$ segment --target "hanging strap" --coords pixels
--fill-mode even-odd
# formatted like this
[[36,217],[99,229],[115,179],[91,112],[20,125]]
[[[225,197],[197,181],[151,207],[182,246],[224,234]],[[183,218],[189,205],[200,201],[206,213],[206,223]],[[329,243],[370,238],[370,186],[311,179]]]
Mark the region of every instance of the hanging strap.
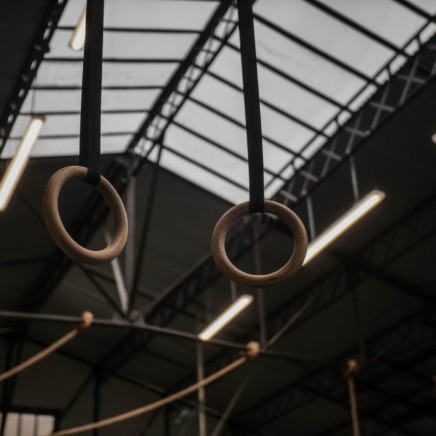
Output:
[[86,10],[86,30],[82,84],[81,115],[80,142],[80,154],[79,161],[80,165],[88,168],[88,173],[84,180],[88,184],[95,186],[100,182],[100,140],[101,118],[101,102],[102,68],[103,32],[104,0],[88,0]]
[[258,81],[257,70],[257,63],[254,32],[252,4],[252,0],[238,0],[239,26],[244,97],[246,124],[249,170],[249,188],[250,200],[249,209],[250,213],[264,213],[264,179],[263,162],[262,135]]

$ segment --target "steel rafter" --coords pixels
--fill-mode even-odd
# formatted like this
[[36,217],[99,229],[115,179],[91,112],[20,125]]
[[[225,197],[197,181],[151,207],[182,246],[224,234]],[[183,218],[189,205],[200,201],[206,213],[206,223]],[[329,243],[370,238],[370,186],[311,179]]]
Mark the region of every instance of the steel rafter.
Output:
[[288,30],[281,27],[277,25],[273,22],[257,14],[254,14],[254,18],[259,22],[265,26],[275,31],[290,40],[294,42],[331,63],[342,69],[366,82],[373,82],[373,78],[369,77],[362,72],[356,69],[352,66],[344,62],[340,59],[311,44]]
[[[400,70],[399,75],[383,86],[353,118],[312,158],[308,164],[297,171],[285,188],[278,193],[276,199],[287,204],[294,205],[306,197],[307,193],[323,180],[330,175],[337,166],[348,158],[361,146],[366,143],[371,134],[384,123],[401,107],[405,104],[406,99],[422,88],[423,84],[414,83],[411,88],[406,77],[418,75],[426,81],[430,80],[434,73],[436,57],[436,49],[433,45],[435,40],[431,40],[414,60],[410,61]],[[208,254],[200,262],[185,278],[163,293],[159,300],[155,303],[154,308],[167,299],[179,303],[179,307],[184,307],[192,300],[196,290],[201,292],[219,276],[218,270],[214,266],[212,258]],[[245,241],[250,237],[248,229],[253,223],[248,219],[234,234],[241,241]],[[366,134],[358,135],[360,125]],[[249,248],[244,246],[241,254],[246,252]],[[233,244],[232,237],[228,238],[229,244]],[[389,107],[384,103],[389,100]],[[187,289],[191,291],[188,297]],[[209,275],[205,278],[206,270]],[[232,255],[238,255],[234,251]],[[186,282],[190,282],[189,287]]]
[[[360,120],[358,114],[349,121],[311,160],[294,175],[287,187],[278,194],[277,199],[288,204],[297,202],[307,194],[307,190],[322,180],[359,145],[369,136],[355,133]],[[401,70],[402,77],[396,76],[379,90],[374,97],[359,112],[368,112],[368,116],[372,121],[366,133],[373,131],[417,90],[424,86],[425,81],[433,74],[434,60],[431,64],[431,71],[427,71],[428,59],[434,57],[434,48],[432,42],[426,44],[413,60],[408,62]],[[165,112],[166,102],[179,85],[192,65],[198,62],[197,56],[230,6],[230,1],[225,6],[223,2],[191,51],[186,62],[182,63],[151,110],[148,118],[130,144],[132,149],[149,129],[161,123],[159,114]],[[56,250],[41,272],[37,280],[18,308],[39,307],[53,291],[71,265],[59,250]],[[74,222],[71,231],[72,236],[82,242],[90,238],[95,230],[106,218],[106,209],[95,195],[86,205]],[[105,175],[120,192],[126,187],[122,181],[124,175],[124,168],[114,161]],[[173,299],[181,303],[180,308],[193,299],[187,301],[182,297],[187,291],[176,286],[164,295],[179,294]],[[219,275],[213,264],[210,268],[211,272],[205,285],[210,283]],[[386,94],[395,102],[397,94],[401,94],[400,103],[386,105]],[[149,151],[162,134],[163,130],[158,128],[154,141],[148,146]],[[423,82],[411,81],[403,78],[418,76]],[[167,117],[164,124],[167,127],[173,117]],[[205,58],[209,63],[213,60],[213,56]],[[206,263],[212,263],[210,256]],[[205,272],[199,272],[199,278]],[[228,31],[229,37],[232,29]],[[194,286],[197,290],[201,287]],[[174,104],[169,105],[174,108]]]
[[[214,60],[222,45],[210,47],[210,36],[215,32],[223,34],[225,39],[229,38],[236,28],[236,24],[232,19],[231,0],[224,0],[217,8],[185,59],[180,65],[148,113],[146,120],[128,145],[128,150],[132,151],[145,136],[149,139],[146,144],[150,144],[150,135],[152,144],[148,149],[148,153],[162,139],[166,129],[184,102],[186,98],[172,101],[170,96],[175,95],[175,91],[185,90],[187,96],[195,87],[203,74],[192,76],[196,69],[193,65],[207,66]],[[49,297],[71,266],[70,260],[59,250],[55,250],[41,271],[36,280],[17,308],[23,310],[38,309]],[[91,195],[86,204],[71,226],[70,235],[81,244],[89,240],[95,231],[105,220],[107,213],[107,208],[102,202],[98,195]],[[126,187],[125,175],[126,171],[125,166],[114,160],[109,166],[105,175],[119,192],[123,192]],[[147,160],[139,154],[136,163],[136,172]],[[169,122],[162,122],[164,113]]]
[[8,106],[1,115],[0,122],[0,156],[11,131],[14,123],[24,102],[33,81],[46,52],[48,52],[50,42],[68,0],[51,0],[47,8],[44,19],[40,27],[24,66],[13,91]]
[[[265,425],[308,404],[322,394],[324,398],[334,397],[336,401],[345,402],[347,397],[346,386],[344,380],[337,376],[332,378],[330,368],[318,369],[310,372],[295,382],[285,387],[277,394],[269,397],[242,415],[235,418],[255,428],[260,428]],[[388,354],[390,358],[401,361],[423,347],[433,350],[436,342],[436,329],[430,324],[436,321],[434,313],[427,311],[420,315],[415,314],[407,320],[401,320],[397,325],[377,334],[367,342],[368,352],[373,358],[373,363],[379,360],[384,354]],[[385,421],[385,415],[379,412],[380,406],[373,407],[373,403],[362,401],[361,405],[364,411],[362,418],[367,416],[373,421]],[[391,370],[391,366],[385,366],[380,375],[377,365],[370,365],[365,369],[370,380],[373,369],[377,377],[372,376],[372,384],[378,383],[381,379],[389,377]],[[358,349],[354,348],[337,357],[341,362],[356,354]],[[387,408],[398,405],[393,403],[391,398],[383,399],[383,407]],[[372,387],[369,381],[367,387],[363,382],[359,387],[359,395]],[[387,423],[382,424],[376,423],[386,428]],[[349,425],[349,420],[342,425]]]
[[[413,95],[424,87],[424,83],[432,78],[436,59],[436,53],[433,39],[415,57],[404,65],[397,76],[387,83],[362,107],[361,111],[349,120],[326,145],[308,163],[296,173],[286,187],[275,197],[279,201],[293,205],[305,198],[308,192],[329,175],[340,163],[345,161],[383,124]],[[144,315],[146,322],[164,326],[177,315],[177,308],[184,308],[198,297],[220,274],[211,256],[208,254],[200,260],[196,266],[176,283],[163,291]],[[234,235],[228,237],[228,249],[230,257],[237,258],[248,251],[255,241],[252,230],[253,221],[249,219],[236,228]],[[105,362],[112,360],[111,366],[117,367],[130,358],[138,347],[143,346],[145,337],[133,336],[121,344],[111,357],[106,356]],[[325,280],[335,285],[345,278],[340,271]],[[265,220],[259,235],[264,235],[266,231],[272,227],[271,221]],[[418,76],[425,81],[411,84],[410,77]],[[365,135],[358,134],[360,125],[364,129]],[[390,103],[388,111],[382,104],[387,101]]]
[[[384,77],[388,77],[391,82],[393,77],[392,71],[393,69],[393,64],[398,58],[399,55],[396,51],[392,56],[374,75],[375,83],[384,83]],[[428,27],[431,21],[427,21],[404,45],[403,48],[409,47],[411,44],[415,44],[420,47],[422,47],[421,42],[421,35]],[[371,84],[367,83],[359,89],[348,101],[346,105],[349,107],[353,105],[362,93],[366,92]],[[321,130],[329,128],[333,125],[339,128],[342,123],[340,123],[340,113],[338,113],[325,123]],[[392,112],[396,109],[383,101],[379,102],[375,102],[375,108],[381,108],[387,113]],[[313,143],[318,137],[314,135],[304,146],[300,152],[304,152],[311,147]],[[280,173],[284,172],[289,166],[295,167],[296,161],[297,160],[293,159],[291,161],[284,165]],[[364,136],[364,132],[360,131],[360,136]],[[335,158],[334,152],[331,157]],[[265,186],[268,187],[269,183]],[[360,114],[361,109],[359,111]]]
[[[158,98],[148,116],[128,146],[128,149],[135,149],[142,138],[146,139],[144,144],[137,148],[138,153],[147,156],[156,144],[161,143],[166,130],[200,80],[204,73],[202,69],[206,70],[214,60],[219,52],[235,30],[237,25],[232,19],[234,12],[232,5],[232,0],[223,0],[217,8],[213,16],[196,42],[196,48],[190,52]],[[224,41],[217,46],[212,45],[214,35],[221,35]],[[200,65],[200,69],[196,66]]]
[[415,57],[407,62],[396,75],[377,91],[371,99],[342,127],[338,131],[335,136],[324,145],[312,158],[307,164],[297,171],[290,181],[278,194],[278,200],[292,205],[296,203],[300,198],[328,176],[337,165],[347,158],[358,148],[367,142],[375,132],[391,118],[406,102],[416,92],[430,80],[432,79],[436,71],[436,49],[434,45],[436,41],[434,36]]
[[[380,271],[409,251],[436,233],[436,195],[421,204],[412,211],[392,225],[391,229],[376,237],[351,259],[346,261],[307,287],[282,305],[280,309],[271,313],[266,322],[270,346],[274,345],[292,327],[294,329],[321,311],[326,309],[335,302],[349,293],[353,289],[349,282],[349,269],[351,265],[362,262],[373,267],[365,269],[354,269],[354,287],[372,277],[372,269],[376,267]],[[206,364],[211,371],[229,362],[232,358],[230,353],[223,352]],[[429,293],[427,299],[425,292],[417,289],[416,298],[421,299],[426,306],[430,301],[434,308],[435,300]],[[177,385],[182,385],[192,378],[191,374]],[[250,336],[238,339],[242,342],[252,339]]]
[[[310,306],[298,320],[292,326],[302,322],[336,301],[350,291],[348,279],[348,269],[353,268],[355,281],[354,286],[362,283],[369,278],[379,275],[379,279],[386,281],[383,270],[403,255],[436,233],[436,196],[433,196],[399,220],[387,231],[375,238],[359,252],[350,258],[343,260],[343,264],[328,273],[291,300],[284,304],[282,308],[272,313],[268,328],[269,337],[273,338],[278,334],[283,335],[288,322],[300,308],[311,302]],[[425,304],[436,307],[436,297],[414,285],[414,294],[399,283],[389,280],[392,284]]]
[[[214,264],[209,263],[206,257],[200,266],[208,265],[208,267],[202,269],[200,274],[197,270],[192,273],[188,282],[195,291],[187,289],[185,279],[165,293],[165,299],[173,299],[176,303],[176,307],[182,307],[195,299],[203,289],[215,279],[219,275]],[[38,305],[30,305],[30,303],[35,301],[40,304],[48,297],[70,266],[69,261],[67,261],[57,252],[51,261],[47,265],[39,279],[36,295],[36,300],[33,300],[33,297],[29,297],[23,302],[25,307],[38,307]],[[176,88],[179,80],[183,79],[183,75],[176,78],[178,79],[169,83],[172,86],[167,87],[157,104],[150,112],[149,120],[138,133],[131,144],[131,148],[135,147],[141,138],[145,135],[152,141],[148,143],[150,147],[146,146],[146,153],[157,143],[162,133],[162,129],[157,128],[161,125],[159,114],[164,108]],[[101,206],[98,206],[99,201],[95,200],[88,203],[89,205],[84,212],[75,222],[76,230],[73,235],[77,234],[79,238],[85,240],[90,237],[97,226],[104,220],[105,214],[100,210]],[[382,116],[386,112],[389,114],[393,112],[405,102],[415,91],[423,86],[430,75],[427,71],[423,74],[418,67],[412,73],[422,75],[418,79],[423,81],[418,83],[413,80],[409,80],[412,76],[408,75],[409,71],[402,69],[405,74],[408,89],[404,93],[405,99],[396,106],[389,106],[389,110],[385,110],[386,104],[382,104],[378,101],[373,102],[377,108],[376,112],[377,116],[373,118],[373,122],[372,131],[380,125],[380,119],[387,119]],[[335,147],[333,147],[334,151],[328,150],[324,151],[321,155],[331,160],[326,170],[322,172],[322,176],[326,177],[338,163],[344,160],[355,148],[362,138],[368,137],[363,130],[354,129],[352,124],[348,129],[347,133],[352,134],[354,147],[347,148],[345,153],[336,153]],[[120,190],[124,189],[121,179],[124,174],[124,169],[117,164],[113,164],[109,170],[113,183],[118,185]],[[294,196],[291,190],[285,194],[279,194],[289,202],[300,200],[307,192],[307,185],[299,196]],[[153,306],[154,315],[149,313],[149,317],[161,320],[163,318],[159,314],[161,300],[158,304]],[[322,179],[312,176],[311,181],[319,182]],[[248,249],[250,245],[243,245],[241,252]],[[83,218],[87,215],[95,218],[90,220]],[[175,103],[171,103],[169,108],[170,112]],[[347,128],[339,130],[339,133],[343,133]],[[166,126],[171,122],[173,115],[169,117],[169,122]],[[155,119],[159,120],[158,124],[153,124]],[[133,341],[135,346],[140,345],[135,341]],[[305,175],[303,180],[307,180],[307,175]],[[180,284],[184,287],[181,292]],[[32,292],[36,289],[32,286]],[[305,167],[306,174],[308,169]],[[149,133],[149,127],[152,134]],[[314,182],[311,186],[315,186]],[[191,60],[195,58],[194,55]]]
[[427,12],[426,11],[415,4],[407,0],[393,0],[396,2],[407,8],[411,11],[420,16],[428,20],[433,20],[433,17]]
[[[140,141],[153,123],[159,116],[160,112],[166,112],[166,104],[167,100],[186,78],[185,77],[193,64],[201,62],[199,57],[210,36],[218,27],[229,11],[232,2],[228,0],[221,3],[198,38],[187,56],[177,69],[149,112],[146,120],[129,144],[129,150],[133,149]],[[38,309],[49,297],[71,266],[71,261],[57,248],[52,254],[42,269],[36,280],[32,285],[18,307],[19,310]],[[99,195],[92,194],[72,224],[69,230],[72,237],[80,243],[85,243],[91,238],[95,231],[104,221],[107,215],[107,207],[103,203]],[[126,167],[118,161],[114,160],[108,167],[104,176],[112,183],[118,192],[123,192],[126,188]],[[137,170],[147,161],[139,156],[136,165]],[[205,61],[211,62],[214,56],[210,55],[205,58],[201,57]],[[191,83],[191,91],[194,87],[196,83]],[[216,50],[222,48],[217,46]]]

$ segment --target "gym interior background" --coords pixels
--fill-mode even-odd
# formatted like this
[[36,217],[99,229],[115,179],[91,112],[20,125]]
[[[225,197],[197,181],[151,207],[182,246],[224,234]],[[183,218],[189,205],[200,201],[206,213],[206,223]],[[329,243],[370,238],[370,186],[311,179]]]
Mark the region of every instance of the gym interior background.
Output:
[[[200,435],[318,436],[339,435],[429,436],[436,434],[436,170],[436,51],[435,0],[253,0],[262,124],[265,197],[283,203],[296,212],[307,228],[310,249],[373,193],[384,193],[380,202],[326,246],[291,279],[271,289],[244,288],[223,277],[210,254],[210,238],[217,220],[232,206],[249,199],[247,146],[237,7],[232,0],[105,0],[101,126],[102,172],[122,196],[130,223],[127,247],[115,262],[94,266],[71,261],[52,241],[42,218],[41,199],[45,183],[59,168],[78,164],[83,51],[71,49],[71,38],[86,7],[85,0],[0,0],[0,141],[2,178],[32,118],[44,116],[44,124],[29,161],[7,208],[0,213],[0,365],[3,373],[47,347],[77,325],[83,311],[92,311],[96,320],[89,329],[45,359],[0,385],[1,435],[38,435],[107,418],[167,397],[233,362],[248,341],[259,341],[262,352],[250,362],[202,390],[148,414],[87,434],[167,436]],[[241,269],[254,273],[273,271],[285,263],[291,252],[292,238],[284,224],[268,215],[252,214],[238,221],[227,239],[227,252]],[[63,189],[60,201],[62,219],[72,236],[87,247],[103,247],[114,225],[100,195],[84,183],[72,182]],[[242,295],[252,295],[253,302],[210,341],[197,340],[197,334]],[[357,361],[358,371],[353,373],[359,428],[353,428],[347,368],[350,359]]]

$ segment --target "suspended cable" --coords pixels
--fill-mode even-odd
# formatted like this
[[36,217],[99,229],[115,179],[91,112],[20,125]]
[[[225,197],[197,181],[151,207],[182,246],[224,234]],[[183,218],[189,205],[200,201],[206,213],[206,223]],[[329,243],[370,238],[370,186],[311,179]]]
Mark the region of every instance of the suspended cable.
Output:
[[350,403],[352,419],[353,436],[360,436],[360,424],[358,414],[357,399],[355,387],[355,383],[354,379],[358,372],[359,368],[358,364],[356,360],[351,359],[347,363],[347,368],[345,372],[345,379],[346,377],[349,393]]
[[242,357],[220,370],[198,382],[176,393],[155,402],[119,415],[96,422],[56,432],[52,433],[52,436],[63,436],[81,433],[98,429],[122,422],[150,412],[174,402],[212,383],[238,368],[259,354],[260,346],[258,342],[249,342],[247,345],[247,351],[243,352]]
[[0,375],[0,382],[10,378],[18,374],[39,362],[47,357],[61,347],[76,337],[80,333],[88,329],[91,325],[93,321],[93,314],[87,311],[82,314],[82,322],[76,327],[61,338],[40,352],[31,357],[13,368],[1,374]]

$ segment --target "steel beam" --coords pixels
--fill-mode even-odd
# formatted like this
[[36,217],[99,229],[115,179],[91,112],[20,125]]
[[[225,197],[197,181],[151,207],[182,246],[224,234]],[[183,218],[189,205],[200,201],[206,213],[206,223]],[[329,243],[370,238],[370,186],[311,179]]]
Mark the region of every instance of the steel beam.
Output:
[[[312,303],[292,326],[295,327],[320,311],[325,309],[350,291],[348,280],[348,268],[352,265],[361,265],[360,269],[354,270],[355,287],[372,277],[375,272],[386,281],[388,274],[381,271],[389,265],[421,243],[436,233],[436,194],[420,204],[413,210],[393,224],[391,229],[377,236],[355,255],[333,270],[329,272],[291,299],[269,317],[268,328],[268,336],[277,341],[277,335],[281,336],[286,334],[288,322],[308,302]],[[426,304],[436,304],[436,299],[424,290],[420,290],[419,287],[413,286],[418,297],[425,300]],[[400,290],[405,290],[405,286],[401,283],[395,282],[391,276],[390,284],[397,285]],[[408,286],[406,293],[410,294]]]
[[[280,192],[276,199],[292,204],[304,197],[308,190],[323,179],[335,169],[340,162],[344,161],[351,152],[364,142],[361,137],[351,134],[347,130],[343,129],[336,134],[335,138],[316,154],[310,163],[297,172],[285,189]],[[20,305],[20,310],[29,307],[39,307],[49,296],[69,268],[70,262],[57,250],[43,269],[38,279]],[[176,306],[183,307],[194,299],[203,288],[220,275],[209,256],[200,265],[200,269],[194,271],[190,274],[193,281],[200,281],[194,287],[197,293],[186,289],[184,280],[170,290],[164,292],[165,299],[170,298],[180,303]],[[71,233],[76,240],[85,241],[93,234],[94,230],[103,220],[106,215],[106,209],[95,195],[87,204],[72,226]],[[427,70],[429,56],[434,59],[434,48],[432,39],[416,57],[402,68],[401,73],[408,73],[412,71],[424,78],[426,73],[429,79],[432,72]],[[186,64],[180,69],[171,82],[174,86],[167,88],[150,112],[149,120],[155,118],[160,112],[166,100],[172,93],[179,81],[190,67]],[[369,118],[373,121],[368,127],[371,132],[394,113],[390,111],[384,111],[382,107],[375,108],[370,104],[366,104],[362,110],[367,112],[364,118]],[[396,86],[387,83],[370,101],[377,102],[381,100],[384,93],[389,93],[391,99],[395,102],[395,97],[403,82],[400,78],[394,79]],[[124,187],[122,182],[123,172],[120,165],[113,163],[106,174],[118,190],[122,191]],[[215,14],[215,21],[202,36],[201,40],[203,44],[207,41],[210,33],[219,20]],[[423,88],[423,84],[412,84],[407,93],[408,98],[417,90]],[[136,137],[138,141],[151,124],[148,120]],[[424,74],[421,68],[413,68],[416,64],[420,65],[422,58],[426,60]],[[200,49],[201,45],[196,44],[194,52],[191,56],[191,61],[195,61],[195,55]],[[347,125],[355,125],[356,121],[353,117]],[[228,10],[221,5],[220,11],[223,14]],[[244,229],[241,233],[237,233],[238,238],[244,234]],[[204,268],[205,263],[210,270],[206,272]],[[391,106],[396,109],[398,105]],[[137,142],[132,142],[131,147]]]
[[[394,77],[391,82],[386,83],[359,112],[315,155],[308,164],[295,174],[288,185],[274,199],[287,204],[294,205],[305,198],[310,190],[327,177],[342,163],[347,162],[352,153],[365,144],[370,136],[394,114],[403,104],[405,81],[398,77]],[[220,273],[211,256],[207,253],[185,276],[162,292],[144,314],[145,321],[157,325],[166,325],[176,317],[180,308],[184,308],[191,303],[212,283],[219,277]],[[321,282],[313,286],[314,291],[321,296],[311,308],[310,313],[314,314],[317,309],[324,306],[327,301],[334,301],[346,292],[346,276],[341,268],[329,275]],[[150,340],[149,335],[132,334],[118,345],[101,361],[111,369],[118,368],[131,358],[137,350]],[[404,65],[398,74],[403,75],[417,74],[429,81],[432,77],[432,68],[428,69],[429,61],[432,66],[436,60],[436,49],[433,45],[436,38],[428,43],[417,56]],[[252,230],[253,220],[248,220],[235,229],[235,233],[228,238],[228,252],[230,257],[235,259],[241,256],[251,248],[255,241]],[[270,337],[289,320],[291,314],[283,312],[276,321],[270,323]],[[371,103],[383,101],[387,94],[396,111],[386,111],[379,107],[375,108]],[[421,84],[415,84],[407,89],[408,99],[426,87]],[[350,127],[359,127],[360,124],[368,133],[364,138],[355,134]],[[260,237],[273,227],[273,222],[266,220],[259,232]],[[292,307],[302,307],[307,300],[306,296],[300,295],[300,304]],[[313,291],[305,293],[313,298]]]
[[[146,120],[128,145],[129,150],[133,150],[146,133],[148,129],[159,117],[168,99],[178,87],[188,71],[196,61],[199,54],[222,19],[228,11],[231,5],[231,0],[225,0],[218,6],[205,28],[197,39],[184,61],[178,68],[150,110]],[[42,269],[36,280],[30,287],[18,307],[19,310],[36,310],[44,304],[71,266],[71,261],[57,248],[52,254]],[[75,219],[69,230],[71,236],[77,241],[82,244],[86,243],[93,235],[95,231],[105,220],[108,210],[99,195],[93,193],[88,198],[85,205]],[[124,167],[114,160],[109,166],[104,175],[113,185],[118,192],[122,192],[126,189],[125,172]],[[137,171],[141,167],[145,160],[140,157],[137,160]],[[190,88],[191,92],[198,81],[193,80]],[[209,63],[216,57],[212,55],[208,59]],[[163,132],[159,132],[159,138]]]
[[[384,268],[420,243],[436,233],[436,195],[425,201],[404,217],[397,221],[390,230],[383,235],[373,239],[356,257],[371,261],[380,269]],[[296,327],[316,314],[325,309],[350,291],[348,280],[348,265],[343,265],[330,272],[287,302],[278,311],[274,312],[268,317],[267,324],[270,333],[269,337],[275,337],[274,334],[284,335],[290,326],[289,319],[293,320],[292,327]],[[265,404],[271,405],[265,415],[272,419],[273,415],[279,417],[281,413],[289,410],[288,406],[289,402],[301,405],[306,404],[314,399],[314,395],[308,390],[301,390],[301,382],[276,395],[277,401],[269,397]],[[423,342],[422,335],[418,340],[406,333],[415,332],[417,328],[412,329],[413,321],[404,327],[400,327],[395,331],[402,332],[401,346],[407,347],[409,337],[413,346]],[[230,357],[228,353],[223,353],[206,364],[209,370],[227,363]],[[381,338],[377,338],[378,350],[384,350],[390,343],[392,336],[383,337],[381,334]],[[355,276],[356,285],[371,277],[371,273],[361,272]],[[259,406],[248,421],[259,415]],[[193,378],[190,376],[179,382],[184,383]],[[322,382],[322,377],[316,379],[318,384]],[[330,388],[326,388],[323,392],[329,392]],[[302,313],[301,307],[306,308]],[[249,340],[246,336],[243,340]],[[274,342],[279,339],[275,338]],[[412,377],[416,378],[412,373]]]
[[[280,392],[265,399],[235,419],[239,419],[247,425],[259,428],[310,403],[322,392],[326,398],[334,391],[342,388],[329,374],[329,369],[311,371],[294,383],[283,388]],[[428,322],[436,322],[435,315],[430,311],[420,315],[416,314],[406,320],[402,319],[397,325],[376,334],[367,342],[368,352],[373,357],[372,364],[365,369],[369,377],[373,368],[377,372],[378,368],[375,364],[382,355],[388,352],[391,358],[402,360],[405,356],[413,354],[418,349],[424,347],[434,349],[436,341],[436,331],[433,327],[429,327]],[[338,360],[344,361],[355,354],[358,350],[354,348],[338,356]],[[371,404],[362,404],[368,414],[373,407]],[[343,391],[339,398],[346,398],[345,382],[341,381],[343,385]],[[390,369],[385,367],[382,376],[388,378]],[[384,403],[389,405],[393,402],[389,397]],[[360,392],[365,392],[365,384],[362,383]],[[376,377],[380,381],[380,374]]]
[[49,45],[53,35],[67,2],[67,0],[50,0],[45,13],[45,16],[41,24],[26,61],[12,93],[11,98],[4,112],[0,114],[0,156],[11,131],[14,123],[25,100],[36,74],[45,54],[49,49]]

